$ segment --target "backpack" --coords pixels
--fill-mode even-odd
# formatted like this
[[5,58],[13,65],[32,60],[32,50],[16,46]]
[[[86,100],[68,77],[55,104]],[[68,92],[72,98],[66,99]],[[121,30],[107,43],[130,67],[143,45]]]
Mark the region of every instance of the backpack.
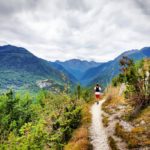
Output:
[[98,88],[97,86],[95,91],[97,92],[100,92],[99,86]]

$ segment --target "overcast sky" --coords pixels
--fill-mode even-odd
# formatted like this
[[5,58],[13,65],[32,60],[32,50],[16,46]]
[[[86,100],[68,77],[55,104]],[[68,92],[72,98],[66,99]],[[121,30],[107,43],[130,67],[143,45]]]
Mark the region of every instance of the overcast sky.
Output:
[[12,44],[17,46],[21,46],[26,48],[39,57],[49,60],[66,60],[74,58],[78,58],[88,60],[103,61],[107,61],[112,59],[124,51],[131,49],[139,49],[145,46],[150,46],[150,0],[0,0],[0,44]]

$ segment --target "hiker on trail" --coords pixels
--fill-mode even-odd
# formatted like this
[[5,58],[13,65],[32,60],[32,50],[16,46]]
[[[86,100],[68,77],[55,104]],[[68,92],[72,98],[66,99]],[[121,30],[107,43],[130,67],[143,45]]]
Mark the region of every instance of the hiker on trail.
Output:
[[98,101],[101,97],[101,91],[100,93],[101,89],[101,88],[99,84],[96,84],[95,88],[94,86],[95,95],[97,102],[98,105]]

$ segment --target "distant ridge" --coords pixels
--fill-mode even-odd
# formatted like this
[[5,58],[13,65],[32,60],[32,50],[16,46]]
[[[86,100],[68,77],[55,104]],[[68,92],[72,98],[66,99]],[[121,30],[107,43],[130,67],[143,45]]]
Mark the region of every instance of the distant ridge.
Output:
[[75,85],[79,83],[85,86],[90,86],[98,82],[104,86],[104,87],[110,83],[113,77],[119,73],[119,60],[124,56],[131,58],[136,61],[136,60],[140,60],[144,58],[150,58],[150,47],[145,47],[140,50],[135,49],[127,51],[118,56],[114,60],[103,63],[96,62],[77,59],[73,59],[65,61],[61,61],[49,62],[37,57],[27,50],[27,49],[20,47],[9,45],[1,46],[0,47],[0,89],[6,89],[11,86],[15,87],[16,89],[23,88],[37,88],[36,85],[37,81],[43,84],[42,80],[47,81],[52,81],[52,83],[48,83],[49,85],[54,83],[63,86],[67,84]]
[[64,74],[51,65],[48,61],[41,59],[37,57],[24,48],[10,45],[6,45],[4,46],[0,46],[0,88],[2,89],[6,89],[9,87],[13,87],[16,89],[25,87],[26,88],[32,87],[33,88],[38,88],[36,87],[36,83],[38,80],[42,80],[49,79],[55,83],[55,84],[59,84],[61,85],[65,84],[65,80],[67,80],[72,83],[68,77]]
[[144,58],[150,58],[150,47],[145,47],[140,50],[130,50],[123,53],[117,57],[113,60],[102,64],[97,67],[92,68],[86,71],[83,76],[82,79],[82,84],[85,85],[92,85],[98,82],[102,84],[104,86],[108,85],[114,76],[116,76],[119,72],[119,68],[120,68],[119,64],[119,60],[124,56],[126,56],[134,60],[135,61],[140,60]]
[[72,60],[62,61],[55,61],[55,63],[60,65],[62,66],[70,73],[80,82],[82,75],[83,77],[84,72],[91,68],[95,67],[101,64],[102,63],[91,61],[82,60],[76,59],[70,59]]

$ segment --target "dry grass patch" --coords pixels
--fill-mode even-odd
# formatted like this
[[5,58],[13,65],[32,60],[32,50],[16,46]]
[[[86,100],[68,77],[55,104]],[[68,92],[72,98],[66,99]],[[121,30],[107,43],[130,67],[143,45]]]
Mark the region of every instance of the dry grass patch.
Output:
[[88,128],[82,127],[79,128],[79,129],[75,131],[71,140],[65,147],[64,149],[67,150],[88,150],[91,146],[89,142],[88,135]]
[[104,127],[107,127],[109,124],[109,117],[104,115],[102,115],[103,119],[102,120]]
[[139,127],[133,128],[131,132],[129,132],[125,131],[123,127],[118,123],[116,125],[115,131],[116,135],[120,137],[128,144],[128,148],[138,148],[143,147],[150,146],[150,140],[148,136],[146,136],[146,132],[147,132],[144,127]]
[[142,121],[146,122],[145,123],[144,125],[150,128],[150,106],[146,107],[148,108],[143,109],[133,121],[134,124],[138,124]]
[[88,103],[87,103],[83,105],[82,112],[82,118],[80,127],[75,130],[70,141],[68,143],[64,148],[64,150],[88,150],[93,149],[90,147],[92,147],[90,143],[88,129],[89,125],[90,127],[91,120],[91,116],[90,111],[89,113],[90,107],[91,105]]
[[91,122],[91,113],[89,112],[90,108],[91,105],[89,104],[85,104],[82,110],[82,119],[81,124],[85,126],[88,126]]
[[111,148],[111,150],[119,150],[117,146],[116,142],[112,136],[111,136],[109,137],[108,138],[109,145]]
[[114,87],[110,86],[106,89],[105,93],[107,94],[105,94],[106,98],[105,102],[103,103],[102,108],[105,112],[111,115],[112,114],[116,111],[118,111],[118,110],[117,106],[120,105],[126,105],[126,102],[124,96],[119,96],[119,93],[120,87]]
[[118,123],[117,123],[115,128],[115,132],[117,136],[121,137],[125,142],[127,142],[129,148],[138,148],[139,146],[138,140],[133,137],[133,135],[128,132],[126,132],[122,126]]
[[148,58],[146,59],[144,59],[144,69],[147,70],[150,68],[150,59]]

